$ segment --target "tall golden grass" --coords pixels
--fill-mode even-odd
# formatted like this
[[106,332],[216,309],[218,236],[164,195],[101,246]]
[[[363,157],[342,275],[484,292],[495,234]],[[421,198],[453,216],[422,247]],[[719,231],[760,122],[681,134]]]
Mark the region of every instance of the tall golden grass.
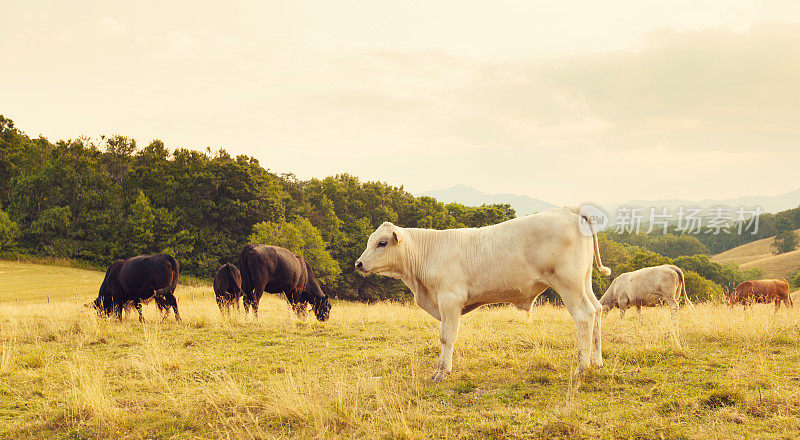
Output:
[[180,287],[182,323],[162,322],[154,305],[145,306],[146,324],[139,324],[135,314],[120,322],[103,318],[74,301],[0,305],[0,438],[531,438],[797,438],[800,434],[800,331],[797,308],[773,313],[770,305],[746,312],[703,303],[694,312],[681,308],[677,324],[670,323],[668,309],[646,309],[640,322],[633,313],[622,321],[614,311],[604,319],[604,369],[574,378],[575,328],[565,309],[546,305],[538,306],[529,314],[507,307],[482,308],[463,317],[451,377],[439,385],[428,381],[438,357],[438,324],[415,306],[387,303],[369,305],[335,302],[329,322],[296,319],[282,298],[267,296],[262,301],[258,322],[241,314],[223,318],[209,294],[202,299],[201,288]]

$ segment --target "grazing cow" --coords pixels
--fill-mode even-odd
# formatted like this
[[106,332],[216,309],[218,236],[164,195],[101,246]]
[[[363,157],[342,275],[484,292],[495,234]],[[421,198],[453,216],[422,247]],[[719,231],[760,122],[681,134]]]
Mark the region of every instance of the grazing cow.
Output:
[[676,317],[681,290],[686,301],[693,309],[693,305],[687,296],[683,271],[677,266],[665,264],[658,266],[644,268],[619,275],[612,283],[600,300],[605,314],[616,306],[620,309],[620,316],[623,317],[628,307],[635,306],[641,318],[641,306],[655,306],[666,302],[671,310],[673,319]]
[[530,310],[535,299],[549,286],[556,290],[576,324],[578,339],[577,372],[582,372],[590,366],[602,367],[601,340],[601,305],[592,292],[592,270],[593,256],[602,273],[610,275],[610,270],[602,264],[592,223],[575,208],[558,208],[485,227],[442,230],[403,228],[388,222],[383,223],[369,237],[366,248],[354,265],[363,274],[373,273],[401,279],[411,290],[418,305],[441,323],[440,336],[442,345],[438,367],[432,379],[440,382],[451,372],[453,348],[458,332],[460,316],[485,304],[508,302],[523,310]]
[[214,279],[213,284],[216,300],[221,312],[229,316],[230,312],[231,304],[235,303],[237,310],[239,309],[239,298],[243,296],[241,272],[234,264],[226,263],[219,268]]
[[303,258],[282,247],[247,244],[242,250],[239,261],[242,274],[242,288],[244,292],[243,303],[246,315],[252,306],[254,316],[258,318],[258,305],[262,295],[265,291],[269,293],[284,293],[289,303],[295,310],[299,317],[303,314],[308,303],[312,304],[316,318],[320,321],[327,321],[331,307],[330,300],[322,290],[308,262]]
[[741,304],[746,308],[754,303],[767,303],[774,302],[776,313],[780,306],[781,301],[788,307],[793,307],[793,302],[789,290],[789,285],[787,281],[782,279],[768,279],[766,280],[759,280],[745,281],[739,284],[731,295],[728,301],[729,306],[733,308],[735,304]]
[[179,264],[171,255],[157,255],[142,255],[123,260],[117,260],[110,265],[100,288],[98,296],[93,305],[102,313],[109,315],[114,315],[121,321],[122,311],[132,304],[138,312],[140,322],[144,322],[142,311],[142,304],[154,299],[163,314],[163,319],[167,318],[170,306],[174,310],[176,321],[181,321],[174,292],[177,284],[179,273]]

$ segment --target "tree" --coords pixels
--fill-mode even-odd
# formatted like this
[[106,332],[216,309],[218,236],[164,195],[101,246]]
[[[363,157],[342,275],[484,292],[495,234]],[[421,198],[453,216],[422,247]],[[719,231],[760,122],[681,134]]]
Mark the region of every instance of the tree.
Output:
[[796,250],[800,242],[796,233],[790,226],[788,229],[781,230],[776,236],[772,245],[776,254],[780,254],[790,252]]
[[800,288],[800,270],[798,270],[793,273],[789,280],[791,288]]
[[707,279],[692,271],[684,271],[685,283],[687,294],[692,301],[714,301],[722,299],[724,297],[721,286]]
[[118,257],[129,258],[138,255],[155,251],[154,240],[154,234],[155,216],[149,200],[142,191],[139,191],[129,209],[124,223],[119,235],[118,244]]
[[55,256],[70,256],[69,252],[70,250],[68,239],[71,234],[73,222],[72,209],[68,206],[62,207],[52,207],[43,211],[36,220],[31,223],[28,229],[28,233],[32,238],[31,242],[36,243],[36,250],[42,252],[46,255]]
[[0,211],[0,252],[6,252],[14,250],[17,244],[17,239],[19,235],[19,228],[17,224],[11,220],[7,213],[1,210]]
[[633,254],[630,260],[618,266],[618,273],[630,272],[647,267],[657,266],[664,264],[672,264],[672,260],[664,256],[648,250],[639,250]]

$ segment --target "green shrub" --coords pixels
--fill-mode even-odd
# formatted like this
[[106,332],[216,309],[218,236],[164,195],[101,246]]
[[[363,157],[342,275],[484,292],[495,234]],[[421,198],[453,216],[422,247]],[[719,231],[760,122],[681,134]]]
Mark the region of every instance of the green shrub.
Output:
[[684,271],[685,283],[687,294],[692,301],[702,302],[703,301],[715,301],[724,298],[722,287],[715,283],[702,277],[698,274],[692,271]]

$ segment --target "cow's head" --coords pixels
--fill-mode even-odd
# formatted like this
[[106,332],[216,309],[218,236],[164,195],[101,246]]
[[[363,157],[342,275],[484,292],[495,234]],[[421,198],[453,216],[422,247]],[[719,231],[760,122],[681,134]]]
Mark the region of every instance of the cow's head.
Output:
[[316,317],[319,321],[326,321],[329,317],[331,307],[331,303],[328,297],[323,291],[320,284],[315,275],[309,263],[304,258],[297,256],[298,260],[305,265],[309,278],[306,286],[300,295],[300,301],[312,304],[313,309]]
[[103,307],[103,301],[100,295],[95,300],[91,302],[84,305],[84,307],[94,309],[98,311],[101,311]]
[[605,316],[609,312],[615,307],[619,307],[619,305],[617,301],[610,301],[606,300],[608,301],[601,301],[602,311],[603,316]]
[[365,274],[371,273],[398,278],[402,276],[402,264],[404,240],[406,232],[402,229],[389,222],[385,222],[369,236],[366,248],[355,263],[355,267],[360,273]]
[[317,297],[313,300],[312,305],[316,318],[320,321],[324,322],[329,318],[330,312],[332,306],[330,300],[326,295],[322,297]]
[[602,296],[599,301],[602,307],[602,311],[603,315],[607,314],[609,311],[615,307],[619,307],[618,301],[615,298],[614,292],[615,290],[615,284],[613,281],[611,285]]

